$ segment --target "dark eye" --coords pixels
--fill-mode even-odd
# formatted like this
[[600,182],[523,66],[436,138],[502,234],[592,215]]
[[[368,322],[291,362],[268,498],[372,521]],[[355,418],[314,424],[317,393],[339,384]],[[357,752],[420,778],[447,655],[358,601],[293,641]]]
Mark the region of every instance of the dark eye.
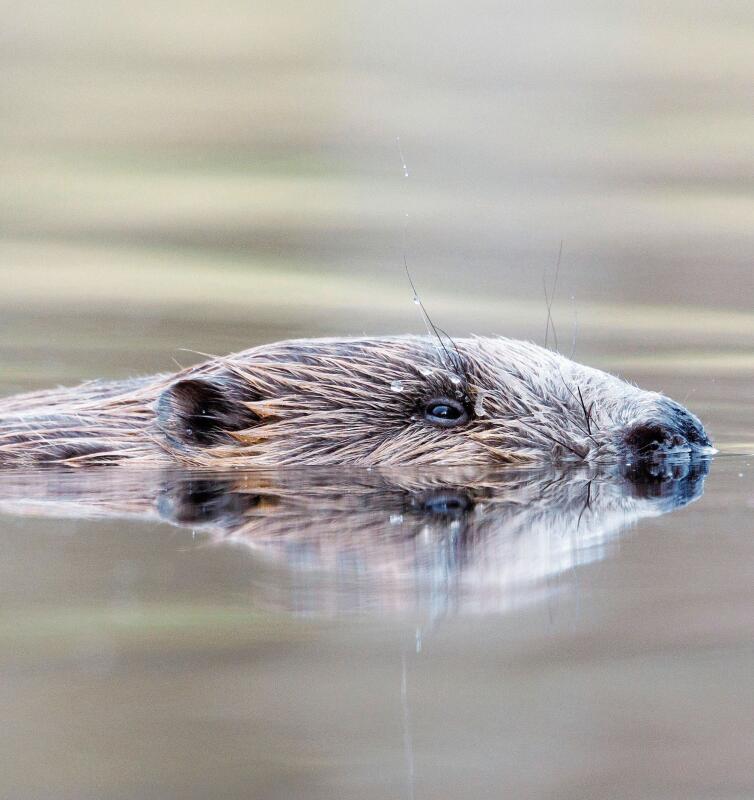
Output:
[[438,398],[429,402],[425,408],[425,419],[429,422],[440,427],[452,427],[464,424],[468,421],[468,413],[462,404],[455,400],[447,398]]

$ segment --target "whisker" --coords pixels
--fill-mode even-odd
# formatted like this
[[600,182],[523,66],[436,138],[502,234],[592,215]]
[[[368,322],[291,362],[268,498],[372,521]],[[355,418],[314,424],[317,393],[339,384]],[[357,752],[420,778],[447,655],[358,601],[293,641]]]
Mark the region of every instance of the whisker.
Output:
[[[591,416],[589,411],[587,411],[586,405],[583,399],[583,396],[580,387],[577,383],[577,390],[581,406],[584,413],[588,432],[591,437]],[[594,404],[594,400],[592,406],[592,408]]]
[[558,438],[552,435],[553,434],[544,433],[544,435],[551,440],[565,448],[583,460],[587,453],[582,453],[558,439]]
[[559,368],[558,372],[565,388],[574,400],[579,400],[585,416],[586,424],[586,428],[581,428],[592,440],[596,445],[597,443],[592,434],[590,422],[593,422],[590,415],[591,414],[591,410],[594,406],[594,400],[591,404],[589,412],[587,412],[580,388],[577,384],[577,389],[579,393],[579,397],[578,399],[568,384],[563,375],[561,370]]
[[547,310],[547,315],[545,339],[545,348],[548,348],[548,338],[549,330],[551,327],[553,335],[555,350],[559,352],[559,345],[555,325],[552,316],[552,306],[554,302],[557,286],[561,262],[563,246],[563,241],[561,238],[551,296],[548,296],[546,281],[546,276],[543,274],[543,285]]
[[458,360],[458,364],[459,370],[462,363],[462,357],[457,345],[454,339],[442,328],[438,326],[438,330],[449,340],[455,352],[456,356]]
[[[413,302],[420,310],[428,335],[435,336],[446,358],[445,366],[452,372],[457,372],[457,366],[453,364],[453,360],[442,338],[441,333],[451,342],[460,360],[460,354],[455,343],[449,335],[437,327],[429,315],[419,295],[409,269],[407,261],[407,240],[408,213],[405,211],[402,241],[402,256],[405,273],[409,282],[413,295]],[[409,172],[400,141],[400,137],[396,137],[396,143],[401,161],[402,169],[404,178],[409,179]]]
[[430,335],[434,334],[447,360],[446,365],[451,371],[455,371],[452,358],[440,334],[439,330],[432,320],[418,294],[407,264],[405,251],[403,255],[404,264],[404,268],[413,293],[413,300],[420,310]]
[[[575,302],[573,312],[574,313],[572,335],[572,346],[570,355],[570,359],[573,360],[576,350],[577,340],[579,332],[579,325],[578,312],[576,308],[575,307]],[[572,296],[572,302],[574,299]]]

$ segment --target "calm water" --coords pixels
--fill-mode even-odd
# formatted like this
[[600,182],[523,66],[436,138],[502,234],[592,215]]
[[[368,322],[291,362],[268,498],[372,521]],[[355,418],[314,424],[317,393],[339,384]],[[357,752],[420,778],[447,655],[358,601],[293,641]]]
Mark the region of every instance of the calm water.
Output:
[[[221,476],[111,472],[0,476],[0,799],[5,800],[279,800],[515,798],[523,800],[747,800],[754,797],[754,252],[751,3],[642,2],[292,2],[132,3],[69,0],[7,5],[0,40],[0,393],[157,371],[282,337],[423,331],[402,272],[404,251],[428,309],[451,334],[494,333],[544,340],[543,277],[552,289],[559,242],[565,242],[553,309],[561,351],[685,402],[704,422],[721,451],[714,461],[647,480],[613,472],[287,472]],[[396,136],[409,168],[404,178]]]
[[112,471],[5,474],[0,492],[0,654],[3,736],[0,758],[2,798],[397,798],[401,797],[746,798],[754,794],[754,526],[754,459],[745,454],[751,417],[750,379],[727,375],[724,381],[697,381],[696,403],[725,447],[717,458],[650,478],[617,470],[438,470],[289,471],[221,475]]

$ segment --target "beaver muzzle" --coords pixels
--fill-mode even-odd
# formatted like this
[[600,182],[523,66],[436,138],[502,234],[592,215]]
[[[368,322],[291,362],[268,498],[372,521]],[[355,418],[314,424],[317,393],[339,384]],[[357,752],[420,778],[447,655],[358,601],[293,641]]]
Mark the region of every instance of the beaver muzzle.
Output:
[[628,457],[646,461],[661,459],[668,456],[679,456],[685,454],[699,454],[712,452],[711,442],[700,421],[691,413],[675,402],[664,399],[658,404],[657,415],[634,424],[624,433],[624,441]]

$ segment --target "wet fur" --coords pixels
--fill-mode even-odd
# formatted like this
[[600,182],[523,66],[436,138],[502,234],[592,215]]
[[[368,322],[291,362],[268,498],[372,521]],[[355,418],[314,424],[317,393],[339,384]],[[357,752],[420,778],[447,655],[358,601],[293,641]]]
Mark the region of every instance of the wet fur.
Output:
[[[502,338],[458,338],[449,349],[428,338],[406,336],[377,338],[302,340],[276,343],[208,361],[175,374],[112,382],[92,381],[81,385],[0,399],[0,466],[64,463],[74,466],[127,462],[149,466],[176,464],[202,468],[301,465],[477,464],[616,460],[625,450],[627,433],[638,424],[650,424],[675,414],[684,433],[699,421],[660,394],[643,391],[606,373],[577,364],[535,344]],[[433,426],[423,417],[427,401],[445,396],[463,404],[470,416],[467,424],[450,430]]]

